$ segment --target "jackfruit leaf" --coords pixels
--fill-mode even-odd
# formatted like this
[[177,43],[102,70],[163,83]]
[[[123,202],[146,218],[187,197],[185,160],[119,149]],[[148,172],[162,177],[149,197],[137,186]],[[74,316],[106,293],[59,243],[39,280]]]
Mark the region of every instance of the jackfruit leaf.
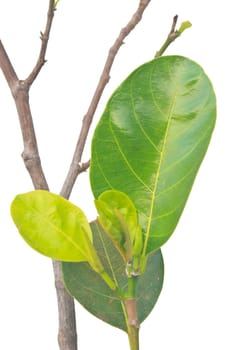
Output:
[[196,175],[207,149],[215,123],[216,113],[216,103],[215,96],[211,82],[201,67],[196,63],[187,58],[180,56],[164,56],[155,59],[139,67],[119,86],[110,99],[102,116],[95,130],[92,142],[92,150],[90,176],[93,193],[96,199],[104,191],[114,189],[126,193],[135,205],[139,216],[139,221],[144,237],[144,255],[156,250],[164,244],[174,231],[185,205]]
[[102,193],[95,202],[96,207],[99,215],[98,219],[105,231],[110,237],[113,241],[116,246],[119,250],[126,262],[132,260],[133,256],[139,256],[142,250],[143,246],[142,236],[141,229],[138,223],[138,215],[136,209],[134,205],[127,195],[122,192],[114,190],[110,190]]
[[102,271],[103,269],[92,243],[92,231],[85,215],[80,209],[70,202],[60,196],[44,190],[38,190],[18,195],[13,200],[11,207],[11,212],[13,220],[24,240],[34,249],[40,253],[54,259],[64,261],[87,261],[96,271]]
[[[127,328],[126,311],[123,303],[119,295],[108,287],[99,274],[95,273],[87,263],[71,263],[63,262],[62,266],[64,282],[69,293],[86,309],[95,316],[111,325],[123,330],[127,332]],[[162,288],[164,270],[162,254],[160,250],[149,255],[144,274],[138,278],[136,293],[138,317],[140,324],[144,321],[154,307],[156,303]],[[100,257],[105,270],[110,275],[117,285],[123,292],[127,293],[127,279],[125,271],[125,263],[112,241],[97,221],[91,223],[91,228],[93,233],[94,245]]]

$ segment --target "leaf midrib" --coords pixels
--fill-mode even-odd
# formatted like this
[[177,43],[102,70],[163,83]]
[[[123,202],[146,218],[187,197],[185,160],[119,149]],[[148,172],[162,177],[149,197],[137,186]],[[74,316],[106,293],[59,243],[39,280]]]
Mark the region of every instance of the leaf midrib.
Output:
[[174,106],[176,101],[177,93],[175,93],[173,99],[171,103],[170,112],[169,112],[167,125],[164,137],[163,146],[162,146],[158,165],[157,172],[153,189],[152,193],[151,204],[148,218],[147,231],[146,229],[145,240],[143,250],[143,255],[146,255],[147,247],[150,233],[150,229],[153,215],[153,211],[156,203],[156,193],[159,180],[160,176],[160,172],[166,147],[168,135],[173,115]]

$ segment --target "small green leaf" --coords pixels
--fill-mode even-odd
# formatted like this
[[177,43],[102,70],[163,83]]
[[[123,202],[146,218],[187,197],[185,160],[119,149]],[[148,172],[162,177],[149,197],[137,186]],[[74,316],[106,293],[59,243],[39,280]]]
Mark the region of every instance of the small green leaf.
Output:
[[193,24],[189,21],[185,21],[181,23],[180,27],[177,31],[181,34],[185,30],[191,27],[192,25]]
[[55,0],[54,3],[54,9],[55,11],[60,0]]
[[[92,314],[111,325],[127,332],[127,320],[125,307],[121,297],[116,292],[112,290],[105,284],[100,275],[94,272],[87,263],[71,263],[63,262],[62,265],[64,281],[67,289],[72,296]],[[139,277],[136,290],[136,294],[138,317],[140,323],[143,322],[152,310],[156,303],[160,294],[162,287],[164,270],[162,254],[160,249],[149,256],[144,274]],[[122,257],[110,238],[104,231],[96,220],[91,225],[95,247],[99,256],[101,257],[104,268],[115,282],[118,288],[127,294],[128,288],[128,279],[125,272],[125,263]]]
[[11,206],[11,212],[13,220],[23,238],[32,248],[41,253],[56,260],[67,261],[86,261],[97,271],[101,272],[103,268],[96,253],[92,243],[92,232],[86,217],[80,209],[62,197],[47,191],[39,190],[15,196]]
[[127,262],[132,260],[133,256],[137,256],[140,255],[143,247],[143,242],[141,229],[138,223],[138,215],[135,207],[133,203],[127,195],[122,192],[114,190],[110,190],[102,193],[95,202],[96,207],[99,214],[99,218],[98,219],[104,229],[108,234],[122,255],[125,261]]

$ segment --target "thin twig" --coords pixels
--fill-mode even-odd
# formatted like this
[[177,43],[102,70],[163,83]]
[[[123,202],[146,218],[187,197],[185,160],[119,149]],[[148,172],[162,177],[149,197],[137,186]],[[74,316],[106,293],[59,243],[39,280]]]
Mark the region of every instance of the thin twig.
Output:
[[106,86],[110,79],[110,73],[113,63],[118,52],[125,39],[140,21],[145,10],[149,4],[151,0],[141,0],[138,7],[136,11],[130,20],[124,28],[120,31],[119,35],[110,49],[108,54],[107,59],[100,77],[99,82],[95,91],[89,107],[86,114],[83,119],[82,127],[80,133],[69,171],[68,173],[62,189],[61,194],[66,197],[67,196],[69,197],[77,177],[82,170],[82,164],[80,164],[82,157],[83,152],[91,124],[96,110],[104,90]]
[[45,63],[46,62],[45,57],[46,52],[50,33],[52,25],[54,15],[55,7],[55,0],[50,0],[49,2],[49,6],[47,15],[47,19],[45,29],[43,33],[42,32],[40,33],[41,45],[39,56],[36,64],[32,71],[26,80],[27,84],[30,86],[34,81],[38,75],[41,69]]
[[173,35],[176,29],[176,27],[178,19],[178,15],[175,15],[173,18],[173,20],[170,32],[168,36],[169,36]]
[[176,15],[173,17],[173,21],[172,24],[171,29],[167,37],[167,38],[164,43],[161,47],[159,51],[157,51],[155,57],[159,57],[162,56],[165,51],[168,47],[180,34],[177,30],[176,32],[176,26],[178,18],[178,15]]
[[183,22],[178,30],[176,30],[177,21],[178,19],[178,15],[175,15],[173,18],[171,29],[164,43],[161,47],[159,51],[156,52],[155,57],[156,58],[162,56],[163,54],[170,45],[173,42],[181,35],[183,31],[191,26],[191,24],[189,21]]

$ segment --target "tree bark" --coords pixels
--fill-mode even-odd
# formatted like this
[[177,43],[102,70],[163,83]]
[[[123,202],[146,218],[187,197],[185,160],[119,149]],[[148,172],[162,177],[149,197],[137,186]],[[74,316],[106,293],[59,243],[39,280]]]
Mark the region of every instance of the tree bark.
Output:
[[[49,188],[42,167],[31,113],[29,99],[29,91],[31,86],[45,62],[45,55],[51,27],[54,13],[54,1],[50,0],[48,13],[45,31],[41,38],[42,43],[38,60],[31,73],[26,80],[19,80],[17,75],[11,62],[1,41],[0,42],[0,66],[7,82],[15,102],[20,124],[24,147],[22,155],[26,169],[27,169],[35,189],[49,190]],[[61,350],[77,350],[77,336],[75,320],[75,308],[73,299],[66,290],[62,281],[62,277],[61,264],[57,261],[53,261],[53,265],[58,306],[59,320],[59,326],[58,341]]]
[[74,301],[72,297],[68,294],[64,286],[62,275],[61,262],[53,260],[53,266],[57,299],[59,314],[59,327],[58,340],[59,346],[61,350],[76,350],[77,348],[76,318],[75,315]]

